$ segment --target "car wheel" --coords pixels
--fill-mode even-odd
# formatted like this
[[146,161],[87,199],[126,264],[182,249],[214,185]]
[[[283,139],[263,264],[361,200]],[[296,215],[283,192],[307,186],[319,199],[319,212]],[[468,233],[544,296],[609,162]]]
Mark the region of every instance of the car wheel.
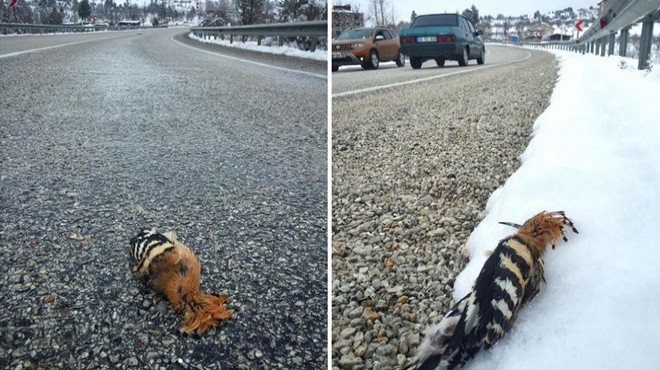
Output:
[[339,68],[339,66],[334,66],[333,64],[332,69],[332,71],[335,72],[337,72]]
[[479,65],[483,65],[485,62],[485,48],[482,48],[482,50],[480,55],[481,56],[477,58],[477,62]]
[[461,56],[459,57],[458,62],[460,66],[467,66],[468,62],[468,51],[467,47],[465,47]]
[[439,58],[435,58],[436,63],[438,67],[443,67],[445,64],[445,59]]
[[420,69],[423,63],[421,58],[413,57],[411,57],[410,60],[410,64],[413,69]]
[[372,69],[378,69],[379,65],[379,59],[378,52],[375,50],[371,50],[370,54],[369,55],[369,61],[368,59],[369,67]]
[[399,50],[398,55],[398,56],[396,60],[396,65],[399,67],[403,67],[405,64],[405,56]]

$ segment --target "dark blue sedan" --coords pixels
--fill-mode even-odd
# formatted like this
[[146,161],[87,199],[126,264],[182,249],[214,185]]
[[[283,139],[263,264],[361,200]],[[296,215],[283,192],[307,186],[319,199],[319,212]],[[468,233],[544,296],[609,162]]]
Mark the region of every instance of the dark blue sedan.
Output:
[[482,32],[476,30],[470,21],[462,15],[456,14],[431,14],[417,16],[411,26],[400,31],[401,52],[410,58],[410,63],[413,69],[420,69],[424,61],[435,60],[438,66],[443,67],[446,60],[457,60],[460,66],[467,66],[469,59],[476,59],[478,64],[485,64],[485,47],[481,36]]

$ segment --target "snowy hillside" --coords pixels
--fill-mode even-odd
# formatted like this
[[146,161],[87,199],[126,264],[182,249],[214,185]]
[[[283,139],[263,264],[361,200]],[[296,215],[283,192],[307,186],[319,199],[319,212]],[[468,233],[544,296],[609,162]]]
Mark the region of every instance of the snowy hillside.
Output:
[[560,64],[560,76],[547,109],[535,122],[533,138],[522,156],[522,166],[490,199],[487,206],[488,215],[474,231],[467,244],[472,259],[456,280],[454,297],[458,300],[468,292],[486,258],[485,251],[493,249],[499,240],[515,230],[496,222],[505,221],[521,223],[539,211],[564,210],[573,220],[581,234],[567,233],[569,240],[546,252],[545,259],[547,285],[530,305],[523,308],[511,332],[493,348],[477,356],[465,369],[657,369],[660,362],[660,243],[658,236],[660,224],[660,69],[650,73],[636,70],[637,60],[614,57],[607,58],[556,51]]

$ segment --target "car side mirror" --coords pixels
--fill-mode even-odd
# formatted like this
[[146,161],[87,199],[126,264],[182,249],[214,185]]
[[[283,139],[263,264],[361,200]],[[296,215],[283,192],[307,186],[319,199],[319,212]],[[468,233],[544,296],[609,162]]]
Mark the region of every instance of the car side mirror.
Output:
[[474,34],[474,36],[479,36],[483,35],[483,31],[481,30],[477,30]]

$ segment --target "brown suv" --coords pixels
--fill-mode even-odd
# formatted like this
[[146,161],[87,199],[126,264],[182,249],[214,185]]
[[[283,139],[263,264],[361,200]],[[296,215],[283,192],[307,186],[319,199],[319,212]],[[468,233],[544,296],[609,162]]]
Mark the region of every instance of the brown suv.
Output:
[[380,61],[395,61],[398,67],[402,67],[405,63],[405,59],[400,50],[400,43],[397,33],[388,28],[377,27],[375,28],[361,28],[343,31],[332,43],[332,70],[337,71],[341,65],[354,65],[359,64],[365,69],[378,69]]

